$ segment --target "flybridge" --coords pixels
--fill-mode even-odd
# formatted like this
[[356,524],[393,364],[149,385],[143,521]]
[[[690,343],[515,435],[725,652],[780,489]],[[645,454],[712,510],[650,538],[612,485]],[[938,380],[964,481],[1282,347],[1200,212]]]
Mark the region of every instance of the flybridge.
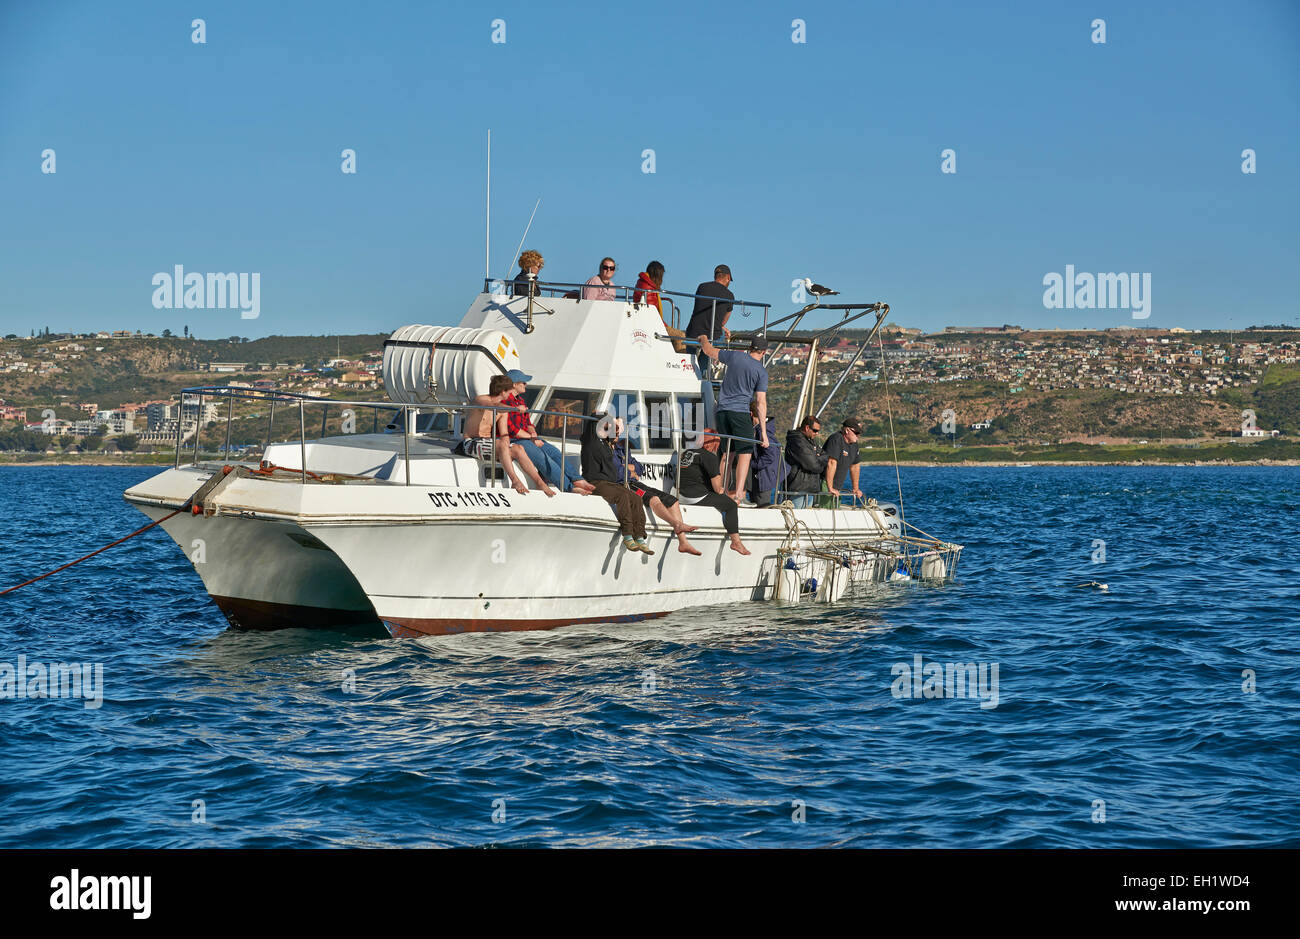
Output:
[[[889,311],[888,303],[822,303],[820,297],[793,313],[772,320],[770,304],[662,290],[658,291],[663,309],[647,302],[635,288],[615,285],[601,288],[613,292],[613,300],[581,300],[586,284],[530,281],[527,294],[512,295],[515,284],[488,278],[481,293],[459,326],[506,331],[514,335],[522,369],[543,389],[541,398],[528,402],[535,406],[554,406],[556,389],[606,396],[602,404],[618,410],[619,394],[630,396],[640,413],[647,416],[657,407],[679,410],[703,399],[706,413],[712,411],[712,390],[696,371],[697,340],[668,335],[665,325],[681,330],[698,299],[733,308],[726,327],[733,333],[768,337],[771,345],[764,364],[768,366],[786,344],[810,345],[813,350],[794,421],[812,412],[818,343],[825,337],[874,312],[874,326],[817,410],[824,410],[876,334]],[[794,339],[793,333],[808,314],[818,310],[839,312],[842,319],[807,339]],[[599,402],[583,399],[580,404],[590,413]],[[787,326],[783,334],[771,333],[778,326]],[[715,313],[716,322],[722,322],[723,313]]]

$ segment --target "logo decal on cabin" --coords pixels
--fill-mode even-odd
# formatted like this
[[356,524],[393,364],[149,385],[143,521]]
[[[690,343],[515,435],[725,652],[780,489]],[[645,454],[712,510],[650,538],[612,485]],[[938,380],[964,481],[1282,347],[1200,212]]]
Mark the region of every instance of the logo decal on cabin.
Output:
[[632,341],[634,345],[639,345],[650,349],[650,339],[649,335],[645,330],[639,329],[635,329],[632,333]]

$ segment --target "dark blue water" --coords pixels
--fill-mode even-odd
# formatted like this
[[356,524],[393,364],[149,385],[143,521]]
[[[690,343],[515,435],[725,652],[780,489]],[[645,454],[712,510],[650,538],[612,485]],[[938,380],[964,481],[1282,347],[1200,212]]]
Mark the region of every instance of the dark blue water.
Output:
[[[0,602],[0,661],[102,663],[103,707],[66,699],[0,698],[0,846],[698,845],[703,846],[1243,846],[1300,845],[1300,682],[1297,678],[1300,468],[1062,468],[903,469],[909,520],[968,547],[955,586],[903,585],[831,607],[778,608],[757,604],[687,611],[645,624],[576,627],[541,633],[463,635],[419,642],[353,634],[229,632],[180,549],[157,529]],[[119,494],[151,469],[0,468],[0,585],[7,586],[95,548],[144,522]],[[894,696],[895,670],[921,654],[924,662],[998,665],[997,699]],[[886,470],[866,472],[887,499]]]

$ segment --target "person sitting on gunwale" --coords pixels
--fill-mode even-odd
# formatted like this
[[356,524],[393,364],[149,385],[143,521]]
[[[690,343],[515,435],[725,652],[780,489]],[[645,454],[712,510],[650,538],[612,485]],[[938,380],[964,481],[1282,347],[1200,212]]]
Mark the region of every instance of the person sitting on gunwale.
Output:
[[616,469],[619,479],[642,499],[644,505],[672,526],[674,535],[678,538],[679,552],[698,556],[702,554],[686,538],[687,534],[697,530],[697,526],[690,526],[685,523],[676,497],[662,490],[648,486],[641,479],[644,469],[636,458],[627,453],[628,439],[624,435],[624,421],[619,417],[616,421],[615,438],[612,449]]
[[515,491],[526,495],[530,490],[519,479],[514,470],[514,464],[518,464],[529,478],[549,497],[555,495],[522,449],[511,445],[506,412],[492,410],[501,404],[514,385],[507,375],[494,375],[490,380],[487,394],[475,396],[472,401],[475,407],[466,412],[463,427],[463,439],[456,445],[455,452],[490,463],[499,454],[504,472]]
[[527,405],[523,397],[527,383],[533,377],[513,368],[507,373],[512,382],[513,392],[503,399],[503,405],[514,407],[515,411],[506,413],[508,431],[512,442],[512,451],[519,450],[536,466],[540,468],[547,480],[567,492],[575,491],[584,494],[590,494],[593,490],[591,486],[570,468],[557,447],[541,439],[535,428]]
[[653,555],[654,551],[646,542],[645,512],[640,499],[629,489],[622,485],[614,460],[609,438],[614,431],[615,422],[613,417],[604,411],[591,415],[592,419],[584,420],[581,438],[581,460],[583,476],[593,487],[595,493],[609,503],[616,514],[625,549]]
[[699,448],[686,451],[682,456],[680,473],[679,498],[683,503],[708,505],[722,512],[724,527],[729,537],[731,549],[743,555],[752,553],[743,545],[738,532],[738,512],[737,503],[723,494],[721,472],[717,451],[721,441],[712,428],[706,428],[703,432]]

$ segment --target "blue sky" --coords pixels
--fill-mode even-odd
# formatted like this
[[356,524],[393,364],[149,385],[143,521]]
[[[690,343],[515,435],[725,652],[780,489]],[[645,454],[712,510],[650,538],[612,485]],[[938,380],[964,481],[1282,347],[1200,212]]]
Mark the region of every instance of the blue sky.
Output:
[[[1221,326],[1300,321],[1295,285],[1300,243],[1300,3],[1268,2],[785,3],[527,4],[35,2],[0,1],[0,331],[172,328],[209,336],[386,331],[408,322],[456,323],[480,287],[483,268],[485,131],[493,129],[492,273],[504,275],[535,200],[543,199],[527,243],[547,256],[547,278],[585,280],[605,253],[619,260],[618,283],[631,283],[652,257],[667,265],[667,288],[690,291],[721,261],[733,267],[736,295],[793,310],[790,281],[805,274],[855,300],[888,300],[896,322],[935,330],[949,324]],[[1151,318],[1136,323],[1126,309],[1044,309],[1044,276],[1068,265],[1082,271],[1151,273]],[[261,315],[243,320],[236,309],[155,310],[151,278],[180,264],[188,271],[260,273]],[[342,149],[357,151],[357,173],[341,173]],[[191,42],[192,18],[205,18],[206,44]],[[943,149],[956,150],[956,174],[940,173]],[[1257,173],[1241,173],[1243,149],[1256,151]],[[805,20],[807,43],[791,42],[793,19]],[[506,43],[491,42],[494,18],[506,20]],[[56,173],[41,173],[44,149],[55,149]],[[1105,19],[1106,44],[1091,42],[1095,18]],[[641,172],[645,148],[655,150],[655,174]]]

